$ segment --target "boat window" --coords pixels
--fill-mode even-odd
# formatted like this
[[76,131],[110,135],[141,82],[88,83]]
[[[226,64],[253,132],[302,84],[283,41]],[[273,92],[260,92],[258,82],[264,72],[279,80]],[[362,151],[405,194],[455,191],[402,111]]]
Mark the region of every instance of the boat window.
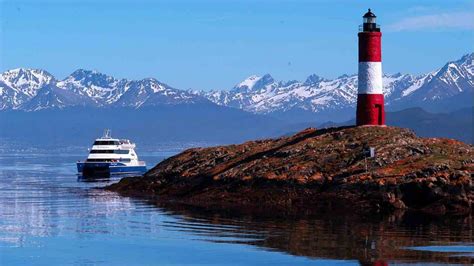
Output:
[[110,159],[87,159],[86,162],[111,162],[114,160]]
[[119,142],[117,141],[95,141],[93,145],[119,145]]
[[91,150],[90,153],[93,154],[100,153],[104,154],[105,152],[105,154],[109,153],[122,154],[128,154],[129,152],[129,150]]
[[[86,162],[116,162],[120,161],[117,159],[86,159]],[[119,160],[121,161],[126,162],[130,162],[130,159],[121,159]]]
[[113,150],[91,150],[90,152],[91,154],[94,153],[113,153]]

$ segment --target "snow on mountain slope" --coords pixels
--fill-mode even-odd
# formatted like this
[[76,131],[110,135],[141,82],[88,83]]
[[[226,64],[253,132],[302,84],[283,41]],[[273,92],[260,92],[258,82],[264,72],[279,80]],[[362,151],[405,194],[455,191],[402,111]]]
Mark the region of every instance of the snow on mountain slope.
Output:
[[93,101],[89,97],[75,93],[72,91],[63,89],[56,86],[56,84],[46,84],[38,89],[37,95],[30,100],[21,105],[19,109],[27,111],[36,111],[44,109],[60,109],[68,107],[87,106],[94,106]]
[[123,88],[120,89],[124,93],[112,104],[116,106],[138,108],[148,106],[168,105],[185,104],[189,104],[203,102],[209,102],[208,100],[202,97],[183,90],[179,90],[171,87],[153,78],[147,78],[136,81],[129,81],[123,84]]
[[106,105],[115,102],[123,92],[121,89],[126,81],[124,80],[117,80],[110,76],[94,71],[79,69],[74,72],[63,80],[57,83],[57,86],[91,98],[97,105]]
[[27,95],[32,97],[36,95],[38,89],[45,84],[48,84],[54,81],[54,77],[46,71],[37,69],[27,69],[19,68],[7,71],[1,74],[0,79],[7,85],[13,88],[22,92]]
[[[355,104],[357,93],[357,75],[350,76],[344,75],[333,80],[329,80],[321,78],[313,74],[307,78],[305,82],[289,81],[291,82],[276,82],[272,79],[268,78],[268,82],[257,88],[254,87],[242,89],[242,86],[237,86],[229,91],[221,91],[197,92],[206,97],[217,104],[239,108],[256,113],[268,113],[286,111],[296,108],[308,111],[315,112],[328,109],[335,109]],[[386,83],[392,85],[396,79],[390,77],[391,81]],[[387,92],[391,91],[393,87],[388,87]]]
[[256,75],[252,75],[237,85],[235,86],[238,88],[242,88],[246,87],[248,89],[252,89],[254,87],[255,83],[259,81],[262,77]]
[[407,96],[413,93],[426,83],[430,81],[436,73],[437,71],[424,75],[417,77],[416,76],[410,86],[406,88],[402,91],[400,96],[403,97]]
[[49,108],[58,109],[81,106],[98,107],[105,107],[110,106],[138,108],[148,106],[168,105],[202,103],[213,104],[206,98],[181,90],[175,89],[152,78],[137,80],[116,79],[110,76],[94,71],[79,69],[61,81],[58,81],[46,71],[30,69],[14,69],[3,73],[0,77],[0,110],[16,110],[35,111]]
[[[228,106],[243,109],[250,112],[267,114],[285,112],[291,110],[298,109],[316,113],[329,110],[336,110],[355,107],[357,98],[357,75],[344,75],[332,80],[322,78],[314,74],[308,77],[305,82],[292,81],[288,82],[277,82],[268,74],[262,77],[251,76],[228,91],[206,91],[194,92],[220,105]],[[424,75],[416,76],[405,74],[383,75],[383,88],[386,104],[389,108],[399,106],[415,106],[424,102],[449,98],[466,91],[472,91],[474,87],[473,76],[474,69],[473,64],[474,54],[464,55],[460,60],[446,64],[443,68]]]
[[[150,106],[189,104],[208,104],[213,103],[224,106],[236,108],[255,113],[266,114],[292,112],[325,113],[346,110],[352,112],[357,100],[357,75],[344,75],[331,80],[322,78],[314,74],[309,76],[305,81],[275,81],[271,75],[251,76],[229,90],[209,91],[186,91],[173,88],[153,78],[138,80],[119,79],[94,71],[79,69],[59,82],[45,70],[27,69],[20,69],[8,70],[0,75],[0,110],[26,110],[31,111],[49,108],[64,108],[74,106],[119,107],[140,108]],[[448,107],[452,105],[450,101],[462,101],[464,105],[468,104],[474,89],[474,67],[473,62],[474,54],[469,54],[456,61],[450,62],[438,70],[422,75],[416,76],[405,74],[383,75],[385,101],[388,109],[394,109],[418,106],[425,107],[437,106]]]
[[28,99],[28,96],[14,89],[7,85],[2,81],[0,81],[0,110],[14,109],[17,106],[24,102]]
[[472,54],[463,56],[460,60],[449,62],[434,74],[433,78],[428,81],[418,90],[412,95],[415,99],[424,101],[437,100],[453,96],[466,91],[474,91],[474,77],[473,72],[474,66],[473,62],[474,58],[474,53]]
[[24,103],[35,97],[39,89],[43,86],[55,82],[54,77],[46,71],[37,69],[27,69],[19,68],[6,71],[0,75],[0,97],[2,101],[0,104],[0,110],[9,109],[16,109]]

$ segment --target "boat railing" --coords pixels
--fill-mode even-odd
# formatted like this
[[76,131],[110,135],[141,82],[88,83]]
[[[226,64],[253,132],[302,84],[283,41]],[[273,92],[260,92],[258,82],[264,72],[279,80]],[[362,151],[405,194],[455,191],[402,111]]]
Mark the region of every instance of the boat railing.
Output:
[[123,144],[121,145],[122,149],[134,149],[136,147],[135,144]]

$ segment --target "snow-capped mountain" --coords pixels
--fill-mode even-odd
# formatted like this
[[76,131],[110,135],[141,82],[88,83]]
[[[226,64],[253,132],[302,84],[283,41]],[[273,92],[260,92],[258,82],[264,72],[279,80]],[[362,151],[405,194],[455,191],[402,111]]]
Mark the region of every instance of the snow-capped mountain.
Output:
[[95,102],[97,106],[111,106],[139,108],[143,106],[151,106],[165,104],[173,104],[192,103],[200,101],[206,101],[205,98],[199,97],[186,91],[175,89],[168,85],[160,82],[153,78],[148,78],[140,80],[129,80],[123,79],[119,80],[107,75],[94,71],[80,69],[74,72],[69,76],[56,84],[61,88],[65,89],[90,98]]
[[122,88],[126,80],[118,80],[110,76],[94,71],[79,69],[74,72],[63,80],[57,83],[58,87],[68,90],[80,95],[86,96],[93,100],[99,106],[108,104],[116,101],[124,91],[119,89]]
[[27,100],[28,97],[24,94],[12,88],[0,80],[0,110],[12,109],[16,106],[18,106],[22,103]]
[[[97,108],[114,107],[140,108],[155,106],[187,104],[214,104],[241,109],[258,114],[276,114],[280,117],[298,118],[302,120],[320,115],[327,119],[347,119],[352,118],[357,97],[357,75],[343,75],[334,79],[325,79],[314,74],[309,76],[305,81],[276,81],[268,74],[262,76],[252,75],[229,90],[205,91],[188,91],[176,89],[153,78],[138,80],[119,79],[94,71],[79,69],[64,79],[59,81],[45,70],[21,69],[8,70],[0,75],[0,110],[18,110],[33,111],[51,108],[61,109],[69,107],[88,106]],[[411,107],[423,107],[433,111],[448,111],[452,107],[460,108],[472,105],[472,98],[474,87],[474,54],[469,54],[456,61],[450,62],[438,70],[423,75],[397,74],[383,76],[383,90],[388,111]]]
[[27,111],[38,111],[44,109],[62,109],[67,107],[90,106],[95,106],[95,102],[90,98],[80,94],[78,94],[70,90],[65,89],[57,87],[54,83],[43,85],[40,89],[39,89],[35,97],[21,105],[20,109]]
[[207,99],[184,90],[178,90],[153,78],[138,80],[114,79],[116,78],[94,71],[81,69],[77,70],[63,80],[58,81],[51,75],[45,71],[33,69],[15,69],[3,73],[0,77],[0,110],[13,110],[36,111],[44,109],[60,109],[71,107],[85,106],[98,108],[103,107],[126,107],[137,108],[149,106],[189,104],[197,103],[206,104],[214,104]]
[[[474,53],[472,54],[466,55],[457,61],[449,62],[440,69],[426,75],[422,77],[418,84],[411,90],[407,90],[405,94],[407,101],[417,105],[431,104],[451,98],[463,95],[472,94],[474,86]],[[472,104],[472,98],[470,98],[471,106]]]
[[10,70],[1,74],[1,80],[7,85],[31,97],[35,96],[39,88],[54,81],[54,77],[46,71],[37,69],[25,69],[19,68],[17,69]]
[[205,103],[211,103],[205,98],[183,90],[175,89],[153,78],[148,78],[136,81],[129,81],[125,83],[123,88],[119,88],[124,92],[121,96],[114,104],[115,106],[139,108],[149,106],[169,105],[182,104]]
[[0,75],[0,110],[9,109],[15,109],[27,102],[37,95],[38,91],[44,86],[56,82],[53,76],[44,70],[32,69],[25,69],[19,68],[6,71]]
[[[206,91],[195,92],[220,105],[243,109],[250,112],[268,114],[290,112],[297,110],[314,113],[322,112],[326,113],[340,110],[353,109],[356,103],[357,95],[357,75],[344,75],[332,80],[322,78],[314,74],[310,76],[303,82],[294,81],[284,82],[277,82],[269,75],[260,76],[253,75],[241,82],[230,90]],[[420,76],[405,74],[383,75],[385,101],[388,109],[399,109],[403,107],[418,106],[428,106],[437,101],[446,100],[463,93],[473,93],[474,86],[473,65],[474,54],[464,55],[459,61],[450,62],[440,69]]]
[[[277,82],[268,74],[261,77],[257,76],[252,76],[237,85],[229,91],[222,90],[206,92],[205,91],[195,92],[208,98],[217,104],[239,108],[256,113],[264,113],[283,112],[296,108],[312,112],[317,112],[328,109],[337,109],[355,104],[357,95],[357,75],[344,75],[332,80],[325,79],[320,77],[315,74],[311,75],[303,82],[294,81],[286,82]],[[384,84],[384,92],[387,97],[409,86],[413,83],[414,78],[409,75],[396,74],[383,76]],[[259,84],[258,87],[252,84]]]

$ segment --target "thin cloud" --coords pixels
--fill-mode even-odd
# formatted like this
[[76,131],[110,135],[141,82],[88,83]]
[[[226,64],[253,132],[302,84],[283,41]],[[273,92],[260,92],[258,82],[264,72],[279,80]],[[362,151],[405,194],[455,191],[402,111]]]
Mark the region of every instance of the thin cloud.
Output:
[[448,29],[461,29],[465,30],[474,29],[474,13],[462,12],[458,12],[454,13],[447,13],[417,16],[405,18],[399,21],[393,23],[389,25],[385,28],[390,31],[416,31],[425,30]]

